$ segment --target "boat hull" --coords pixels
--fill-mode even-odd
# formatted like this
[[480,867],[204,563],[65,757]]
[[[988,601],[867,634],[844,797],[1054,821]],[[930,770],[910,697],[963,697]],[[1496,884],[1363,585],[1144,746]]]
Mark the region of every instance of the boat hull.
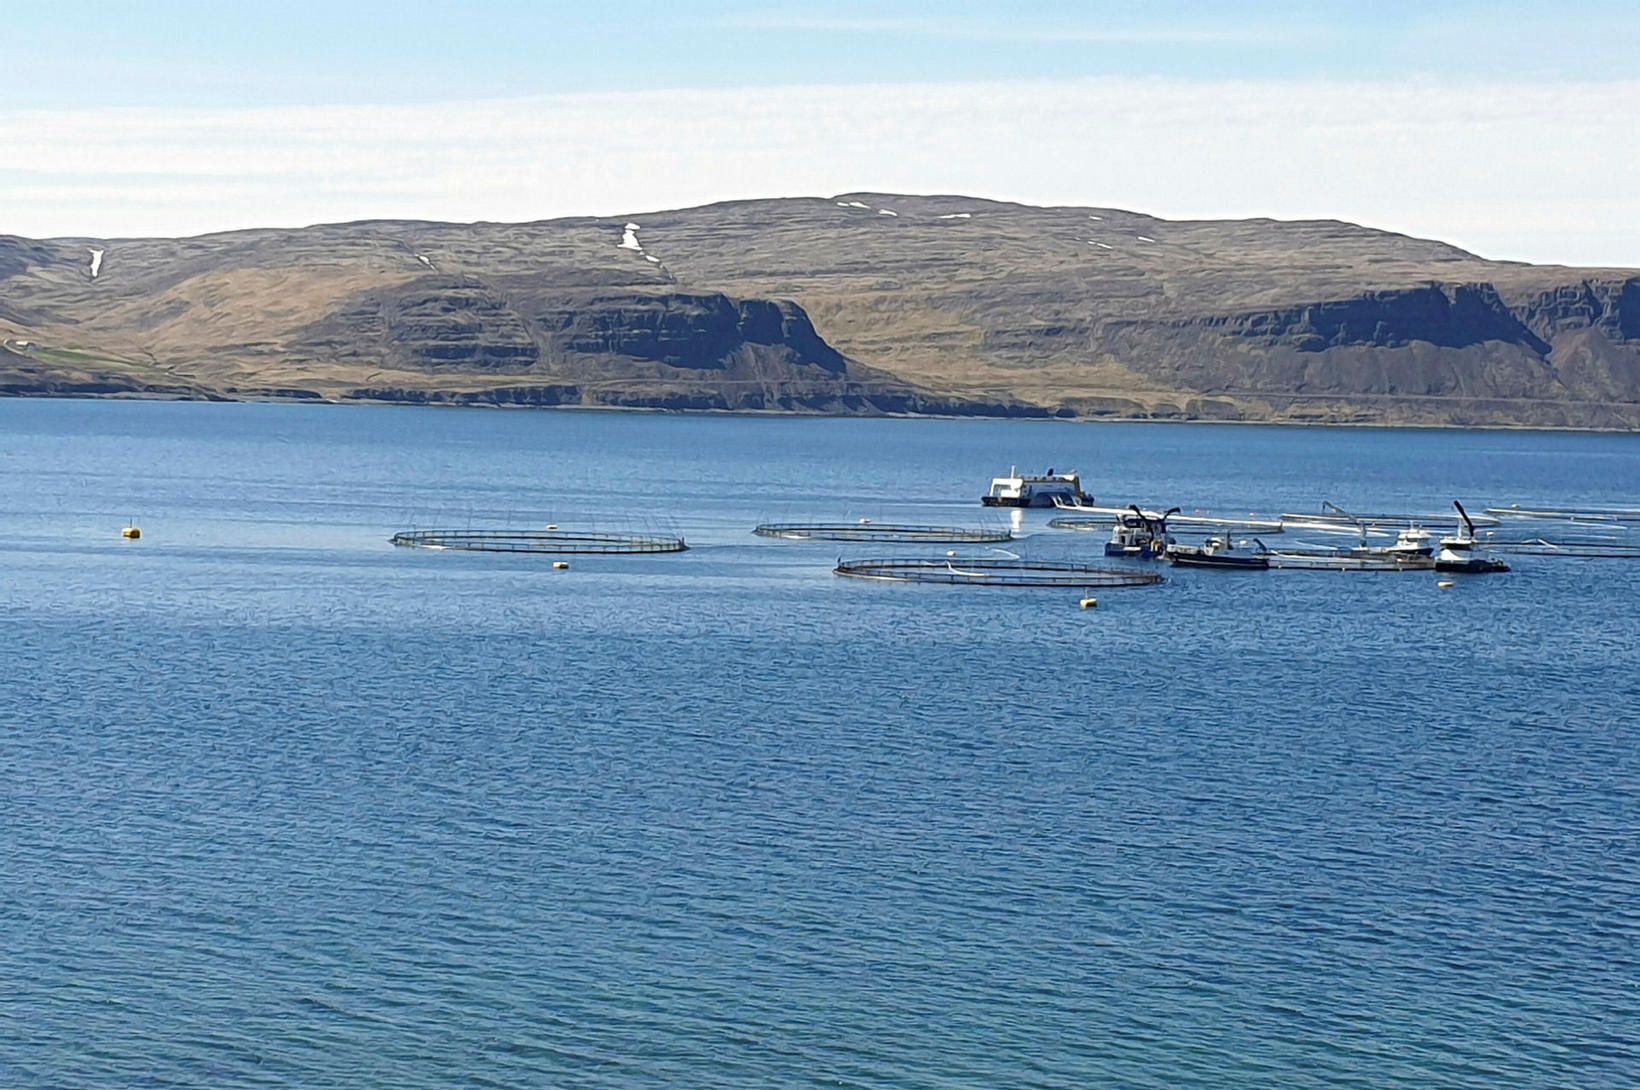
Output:
[[1052,497],[1039,496],[1025,497],[1002,497],[987,495],[981,497],[982,505],[989,507],[1027,508],[1037,507],[1050,508],[1055,506]]
[[1235,556],[1171,552],[1167,554],[1167,561],[1176,566],[1215,568],[1239,570],[1264,570],[1270,567],[1268,558],[1263,556]]
[[[1023,493],[1018,495],[1005,495],[989,494],[981,497],[981,504],[990,507],[1047,508],[1063,507],[1065,503],[1078,498],[1061,486],[1055,487],[1027,486]],[[1084,494],[1079,498],[1083,500],[1092,500]]]
[[1491,573],[1501,573],[1510,571],[1509,565],[1503,561],[1489,558],[1469,558],[1462,560],[1450,560],[1436,559],[1434,566],[1436,571],[1442,573],[1476,574]]
[[1162,555],[1164,547],[1159,545],[1120,545],[1107,543],[1104,548],[1105,557],[1139,559],[1156,559]]

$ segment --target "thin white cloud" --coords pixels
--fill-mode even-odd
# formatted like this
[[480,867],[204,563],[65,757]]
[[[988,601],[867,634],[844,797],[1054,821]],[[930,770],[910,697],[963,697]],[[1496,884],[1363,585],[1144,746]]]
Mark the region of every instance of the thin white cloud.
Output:
[[1340,218],[1455,242],[1488,256],[1580,264],[1640,266],[1640,144],[1613,138],[1612,122],[1640,100],[1640,81],[1530,85],[1377,82],[1098,79],[1065,81],[761,88],[582,95],[426,105],[189,110],[0,111],[0,233],[100,238],[383,217],[522,220],[568,215],[623,215],[732,198],[832,194],[860,190],[961,193],[1036,203],[1122,207],[1174,218],[1258,216]]
[[729,28],[773,31],[908,36],[959,40],[1025,43],[1108,44],[1271,43],[1294,40],[1294,33],[1287,28],[1267,27],[1214,28],[1198,27],[1145,27],[1056,25],[1050,26],[1025,26],[1014,23],[996,23],[954,19],[930,19],[808,16],[792,14],[770,13],[727,17],[719,24]]

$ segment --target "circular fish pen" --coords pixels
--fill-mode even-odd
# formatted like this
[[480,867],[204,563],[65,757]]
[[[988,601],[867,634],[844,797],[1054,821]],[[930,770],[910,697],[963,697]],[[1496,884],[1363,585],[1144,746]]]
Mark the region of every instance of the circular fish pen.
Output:
[[1160,574],[1137,569],[1103,568],[1076,563],[995,558],[895,558],[839,561],[834,574],[855,578],[912,583],[999,587],[1119,588],[1155,585],[1164,581]]
[[801,541],[806,540],[895,543],[986,544],[1012,541],[1014,535],[1008,530],[857,522],[853,523],[818,523],[814,524],[772,523],[758,525],[753,532],[759,536]]
[[670,553],[683,551],[688,547],[682,537],[673,537],[550,530],[412,530],[396,533],[390,540],[394,546],[439,550],[563,555],[568,554],[602,554],[606,555]]

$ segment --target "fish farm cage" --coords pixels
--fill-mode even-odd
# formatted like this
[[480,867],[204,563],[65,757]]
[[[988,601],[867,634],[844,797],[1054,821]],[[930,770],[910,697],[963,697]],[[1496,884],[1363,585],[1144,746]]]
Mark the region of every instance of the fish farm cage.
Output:
[[1483,543],[1490,551],[1520,555],[1599,559],[1640,559],[1640,542],[1571,540],[1557,541],[1542,539],[1516,540],[1498,540],[1486,539]]
[[1001,587],[1119,588],[1155,585],[1164,581],[1159,573],[1135,569],[1103,568],[1076,563],[995,558],[892,558],[839,561],[834,574],[855,578],[914,583]]
[[688,549],[684,539],[677,537],[549,530],[411,530],[397,533],[390,539],[393,545],[438,550],[537,554],[645,554],[681,552]]
[[760,524],[754,530],[755,535],[791,540],[813,540],[892,543],[982,544],[1013,541],[1012,532],[1006,529],[974,529],[970,528],[859,522],[855,523],[817,523],[813,524],[779,523]]
[[[1278,521],[1251,519],[1245,520],[1217,519],[1207,522],[1187,517],[1171,517],[1165,520],[1168,533],[1177,536],[1207,536],[1220,533],[1253,533],[1272,534],[1284,532],[1282,526]],[[1117,522],[1116,515],[1106,517],[1070,517],[1050,519],[1047,525],[1051,529],[1084,532],[1099,532],[1108,533]],[[1149,521],[1156,522],[1164,521],[1153,516]]]

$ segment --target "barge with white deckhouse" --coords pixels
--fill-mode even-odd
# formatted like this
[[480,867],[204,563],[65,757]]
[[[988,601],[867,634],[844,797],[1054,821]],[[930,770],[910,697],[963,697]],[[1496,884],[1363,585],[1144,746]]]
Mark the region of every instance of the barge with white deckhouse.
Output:
[[1083,490],[1079,476],[1076,472],[1056,473],[1051,467],[1042,475],[1020,475],[1015,465],[1008,476],[993,478],[989,492],[980,499],[983,504],[990,507],[1054,507],[1061,504],[1091,504],[1094,497]]

